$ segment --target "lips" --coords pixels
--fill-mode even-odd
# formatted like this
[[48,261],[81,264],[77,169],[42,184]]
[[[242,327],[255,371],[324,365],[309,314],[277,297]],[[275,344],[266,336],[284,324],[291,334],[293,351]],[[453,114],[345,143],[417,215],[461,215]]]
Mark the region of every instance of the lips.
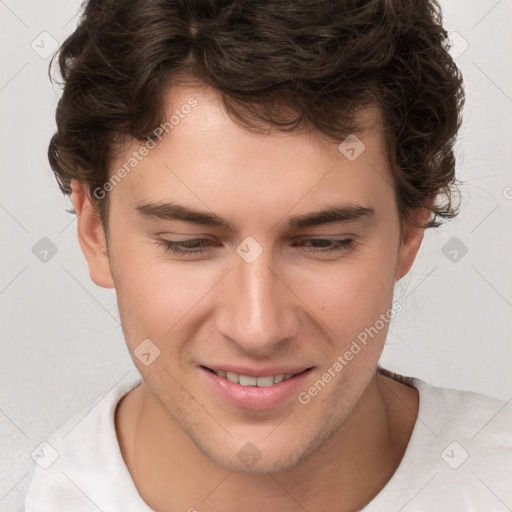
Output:
[[310,378],[310,374],[314,367],[296,367],[285,366],[262,369],[228,366],[224,367],[216,365],[212,368],[201,365],[198,368],[200,377],[214,394],[222,400],[238,408],[256,411],[268,410],[289,403],[299,391],[307,386],[307,382]]

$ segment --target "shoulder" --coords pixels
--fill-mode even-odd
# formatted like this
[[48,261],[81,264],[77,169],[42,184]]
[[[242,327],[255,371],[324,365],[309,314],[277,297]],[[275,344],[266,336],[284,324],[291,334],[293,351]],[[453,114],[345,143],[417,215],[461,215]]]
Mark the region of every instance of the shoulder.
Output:
[[482,510],[504,510],[503,504],[512,505],[512,401],[505,401],[474,392],[435,386],[416,378],[392,376],[397,380],[419,390],[419,408],[417,418],[403,458],[394,475],[382,491],[364,510],[369,512],[385,510],[397,510],[405,507],[419,512],[463,510],[467,512],[476,512]]
[[386,369],[379,367],[380,373],[401,383],[417,389],[419,393],[419,409],[416,424],[421,425],[431,432],[434,437],[455,435],[465,438],[478,439],[482,442],[495,443],[504,447],[512,447],[512,398],[507,401],[475,392],[432,385],[418,378],[408,377],[394,373]]
[[491,444],[505,448],[512,448],[512,400],[506,401],[475,392],[449,388],[433,386],[418,379],[413,379],[415,387],[420,391],[420,402],[424,400],[424,407],[420,407],[420,412],[432,421],[433,427],[438,434],[444,436],[457,435],[466,439],[470,439],[476,443]]
[[86,507],[91,505],[89,496],[97,494],[97,486],[108,477],[110,481],[127,477],[127,471],[119,449],[115,430],[114,417],[116,406],[123,396],[140,383],[140,379],[131,382],[118,385],[97,399],[94,403],[75,414],[33,452],[34,466],[31,473],[31,480],[25,502],[25,512],[40,512],[66,510],[90,510]]
[[419,420],[425,423],[431,430],[424,438],[426,447],[430,448],[435,455],[431,460],[432,480],[429,491],[454,506],[458,504],[464,506],[464,510],[479,510],[483,507],[489,511],[493,506],[501,507],[503,503],[512,503],[512,401],[505,401],[478,393],[449,388],[432,386],[425,383],[416,381],[424,406]]

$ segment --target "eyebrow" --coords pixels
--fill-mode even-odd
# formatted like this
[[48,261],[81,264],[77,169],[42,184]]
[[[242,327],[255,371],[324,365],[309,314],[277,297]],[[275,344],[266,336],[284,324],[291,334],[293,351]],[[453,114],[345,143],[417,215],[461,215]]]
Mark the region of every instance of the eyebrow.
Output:
[[[139,215],[145,218],[158,219],[169,221],[178,220],[203,226],[222,227],[236,233],[235,227],[225,219],[213,213],[195,210],[173,202],[148,202],[142,204],[138,204],[135,208]],[[293,229],[300,229],[329,224],[365,220],[369,220],[375,217],[377,211],[372,207],[349,203],[350,204],[331,205],[321,210],[289,217],[286,222],[287,227]]]

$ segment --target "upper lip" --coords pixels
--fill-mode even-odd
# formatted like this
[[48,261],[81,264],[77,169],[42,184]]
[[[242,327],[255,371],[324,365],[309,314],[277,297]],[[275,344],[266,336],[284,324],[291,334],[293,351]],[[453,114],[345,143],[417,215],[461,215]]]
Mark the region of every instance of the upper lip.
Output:
[[237,366],[230,364],[215,364],[213,365],[201,365],[207,368],[216,371],[223,371],[235,373],[235,374],[253,377],[263,377],[284,374],[297,374],[313,367],[311,366],[294,366],[286,365],[258,368],[243,366]]

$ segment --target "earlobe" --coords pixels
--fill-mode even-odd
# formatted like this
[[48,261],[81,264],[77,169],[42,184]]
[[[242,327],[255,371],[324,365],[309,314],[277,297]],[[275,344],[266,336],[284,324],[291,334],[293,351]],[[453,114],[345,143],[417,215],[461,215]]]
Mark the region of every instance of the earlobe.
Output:
[[77,217],[77,233],[79,242],[83,253],[87,261],[90,276],[94,283],[104,288],[114,288],[114,283],[111,272],[105,234],[99,215],[91,200],[87,187],[76,180],[71,180],[71,187],[72,191],[71,196]]
[[[424,233],[424,228],[418,227],[412,223],[410,223],[406,226],[402,241],[399,247],[396,270],[395,281],[399,280],[407,274],[411,268],[415,260],[423,239]],[[424,225],[428,220],[430,216],[430,211],[424,208],[420,208],[412,214],[412,220],[419,225]]]

